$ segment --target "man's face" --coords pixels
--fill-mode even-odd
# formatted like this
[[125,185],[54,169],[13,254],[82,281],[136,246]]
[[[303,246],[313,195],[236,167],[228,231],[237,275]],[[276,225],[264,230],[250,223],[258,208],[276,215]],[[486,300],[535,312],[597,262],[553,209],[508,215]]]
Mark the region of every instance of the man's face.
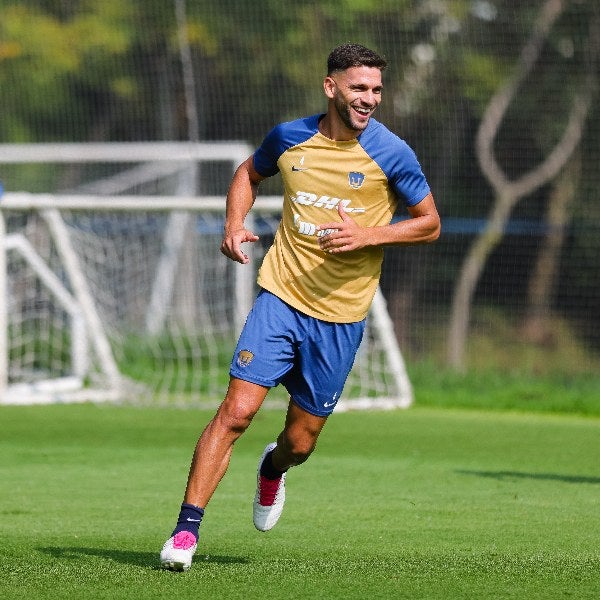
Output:
[[370,118],[381,101],[382,87],[382,78],[380,69],[372,67],[361,66],[349,68],[345,71],[336,72],[325,79],[325,90],[328,97],[333,100],[336,111],[346,128],[354,132],[359,133],[367,127]]

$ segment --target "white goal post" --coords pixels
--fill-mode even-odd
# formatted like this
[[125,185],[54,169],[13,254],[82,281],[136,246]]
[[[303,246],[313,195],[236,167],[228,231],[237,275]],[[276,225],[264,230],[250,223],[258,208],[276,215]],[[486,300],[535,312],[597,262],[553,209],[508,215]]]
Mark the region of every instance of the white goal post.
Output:
[[[228,164],[229,175],[253,151],[246,143],[147,143],[0,145],[0,164],[25,165],[92,165],[93,178],[87,173],[72,189],[58,193],[6,192],[0,200],[0,404],[106,400],[192,406],[217,405],[225,390],[229,359],[238,334],[256,293],[256,270],[280,219],[281,197],[259,196],[248,218],[266,243],[249,246],[250,266],[239,265],[223,258],[218,251],[224,214],[224,195],[201,195],[202,165],[218,162]],[[407,407],[412,403],[412,389],[382,292],[378,289],[368,318],[366,335],[338,409]],[[281,391],[269,394],[271,405],[283,405],[286,399]],[[99,176],[99,164],[112,166]]]

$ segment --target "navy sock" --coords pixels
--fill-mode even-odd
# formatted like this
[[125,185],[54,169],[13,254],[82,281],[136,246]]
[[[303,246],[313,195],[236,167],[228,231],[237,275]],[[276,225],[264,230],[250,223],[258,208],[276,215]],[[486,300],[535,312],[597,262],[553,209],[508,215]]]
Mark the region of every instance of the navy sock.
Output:
[[182,531],[187,531],[193,534],[198,540],[199,534],[199,527],[204,514],[204,509],[191,504],[182,503],[181,508],[176,526],[171,535],[173,536]]
[[272,456],[273,450],[266,454],[261,466],[260,470],[260,474],[264,477],[271,480],[275,480],[280,478],[285,472],[276,469],[273,464],[272,460]]

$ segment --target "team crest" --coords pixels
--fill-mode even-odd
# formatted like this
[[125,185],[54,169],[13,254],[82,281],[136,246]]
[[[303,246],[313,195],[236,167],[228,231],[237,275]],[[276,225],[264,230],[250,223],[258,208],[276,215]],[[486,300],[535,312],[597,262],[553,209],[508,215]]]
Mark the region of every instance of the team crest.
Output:
[[247,350],[241,350],[238,354],[237,362],[238,366],[245,368],[253,361],[254,355],[251,351]]
[[349,184],[352,188],[357,189],[361,187],[365,179],[365,174],[358,172],[349,172],[348,175]]

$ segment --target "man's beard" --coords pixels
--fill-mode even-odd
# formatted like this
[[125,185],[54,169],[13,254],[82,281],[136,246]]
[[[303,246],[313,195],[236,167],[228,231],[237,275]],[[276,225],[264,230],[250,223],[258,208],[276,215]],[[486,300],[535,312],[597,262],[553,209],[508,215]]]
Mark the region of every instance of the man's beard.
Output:
[[364,127],[362,124],[357,126],[356,124],[352,122],[350,105],[342,101],[335,99],[334,104],[337,112],[340,118],[344,124],[349,130],[357,132],[361,132],[368,126],[369,119],[365,120]]

